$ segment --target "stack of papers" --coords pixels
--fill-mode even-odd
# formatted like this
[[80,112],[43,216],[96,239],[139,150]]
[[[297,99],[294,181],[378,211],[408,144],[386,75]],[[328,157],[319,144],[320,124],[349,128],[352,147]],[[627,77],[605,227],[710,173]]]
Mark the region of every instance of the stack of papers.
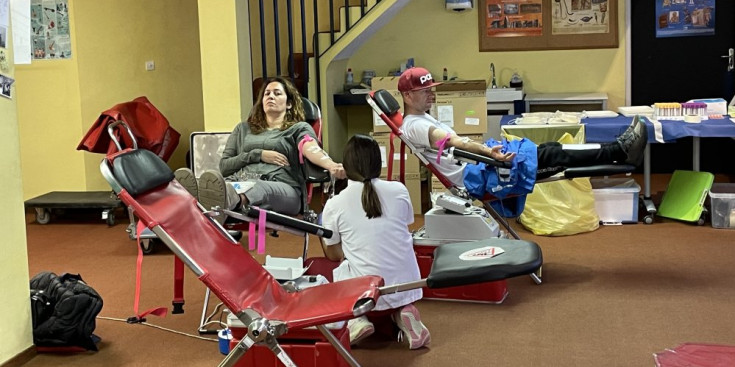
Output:
[[596,111],[584,111],[583,114],[586,118],[614,118],[618,116],[618,113],[608,110],[600,110]]
[[633,117],[639,115],[649,117],[653,116],[654,109],[650,106],[624,106],[617,109],[619,113],[626,117]]

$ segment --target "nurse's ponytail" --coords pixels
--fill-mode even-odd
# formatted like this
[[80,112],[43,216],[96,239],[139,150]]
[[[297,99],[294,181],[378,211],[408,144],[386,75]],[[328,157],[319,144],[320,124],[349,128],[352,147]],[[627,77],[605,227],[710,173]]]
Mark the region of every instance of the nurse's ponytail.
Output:
[[363,186],[361,201],[362,206],[368,218],[372,219],[382,215],[382,207],[377,193],[373,185],[372,180],[379,177],[381,169],[381,157],[379,147],[376,141],[372,138],[368,136],[359,134],[352,137],[348,142],[344,150],[343,165],[348,179],[355,181],[362,182]]

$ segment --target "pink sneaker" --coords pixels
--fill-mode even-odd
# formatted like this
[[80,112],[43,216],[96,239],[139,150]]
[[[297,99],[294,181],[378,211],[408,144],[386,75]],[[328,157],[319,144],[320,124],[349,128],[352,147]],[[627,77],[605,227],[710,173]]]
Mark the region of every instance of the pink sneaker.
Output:
[[431,339],[429,331],[421,321],[419,311],[412,303],[403,307],[397,312],[392,315],[394,320],[401,331],[398,336],[399,343],[404,338],[408,341],[410,349],[417,349],[428,345]]
[[350,335],[350,345],[355,345],[374,333],[374,325],[364,316],[359,317],[348,321],[348,328]]

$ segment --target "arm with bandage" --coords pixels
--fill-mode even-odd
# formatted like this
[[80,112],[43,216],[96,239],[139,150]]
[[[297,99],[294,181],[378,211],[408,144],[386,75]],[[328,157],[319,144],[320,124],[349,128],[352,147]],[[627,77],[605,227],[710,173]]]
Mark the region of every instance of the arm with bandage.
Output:
[[309,160],[312,163],[329,171],[331,175],[338,179],[343,179],[347,177],[341,163],[334,162],[328,154],[321,147],[317,141],[308,135],[304,135],[299,144],[299,149],[304,158]]

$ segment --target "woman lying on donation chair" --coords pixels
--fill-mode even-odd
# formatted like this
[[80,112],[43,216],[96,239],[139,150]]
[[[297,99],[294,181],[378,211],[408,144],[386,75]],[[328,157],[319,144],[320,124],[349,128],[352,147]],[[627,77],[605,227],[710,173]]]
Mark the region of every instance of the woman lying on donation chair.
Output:
[[[561,143],[549,142],[537,146],[532,142],[524,139],[522,143],[510,143],[506,146],[501,145],[489,146],[472,141],[468,138],[459,137],[451,127],[438,121],[426,112],[436,100],[432,88],[442,83],[434,81],[428,70],[418,67],[414,67],[405,71],[400,77],[398,87],[404,102],[404,115],[401,129],[403,136],[417,148],[436,149],[453,147],[492,158],[498,161],[513,161],[518,154],[518,160],[529,170],[522,179],[529,180],[531,188],[536,179],[547,178],[568,168],[610,164],[624,164],[638,166],[642,163],[644,150],[647,142],[647,129],[645,123],[639,123],[637,118],[614,143],[604,143],[595,148],[586,148],[581,145],[567,149]],[[440,160],[434,167],[458,187],[465,187],[463,175],[467,164],[456,165],[451,159]],[[425,152],[426,158],[435,163],[437,157],[435,153]]]
[[[381,155],[377,142],[370,137],[356,134],[347,143],[344,153],[343,165],[348,179],[347,187],[326,203],[322,215],[322,226],[335,232],[330,239],[322,238],[323,251],[328,259],[342,262],[333,272],[334,282],[366,275],[378,275],[384,278],[386,284],[397,284],[420,280],[419,269],[413,249],[413,239],[407,227],[414,221],[413,209],[406,186],[398,182],[382,180],[378,178],[381,172]],[[407,341],[411,350],[430,344],[430,334],[421,321],[419,311],[412,303],[422,298],[422,289],[408,291],[381,296],[374,311],[397,309],[391,316],[400,330],[399,338]],[[348,322],[351,344],[356,344],[375,331],[374,325],[363,315]]]
[[[259,92],[259,98],[246,122],[239,123],[232,132],[225,146],[219,166],[220,171],[210,170],[203,172],[198,181],[198,194],[200,203],[207,209],[217,206],[227,209],[234,210],[251,205],[289,215],[299,214],[304,208],[302,196],[305,191],[305,182],[299,162],[299,149],[301,149],[304,157],[314,164],[327,170],[337,179],[346,178],[342,164],[334,162],[319,145],[314,129],[305,121],[302,98],[292,83],[282,77],[275,77],[267,80]],[[253,187],[241,194],[225,181],[243,181],[253,177],[257,178]],[[177,179],[185,175],[177,172]]]

